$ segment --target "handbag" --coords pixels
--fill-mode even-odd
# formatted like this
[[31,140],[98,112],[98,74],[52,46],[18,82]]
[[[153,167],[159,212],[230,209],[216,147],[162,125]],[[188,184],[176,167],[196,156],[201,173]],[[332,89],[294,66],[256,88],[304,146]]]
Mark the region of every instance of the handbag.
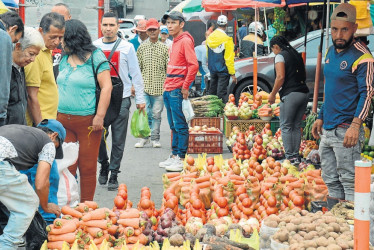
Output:
[[112,89],[110,103],[107,110],[104,120],[104,127],[110,126],[120,113],[123,95],[123,90],[124,86],[122,81],[117,70],[114,65],[110,61],[110,60],[116,49],[121,41],[121,39],[118,39],[113,47],[108,59],[99,63],[95,71],[93,60],[93,55],[91,58],[96,87],[95,96],[96,94],[96,105],[95,114],[97,110],[100,97],[101,91],[97,78],[98,70],[102,64],[108,62],[113,68],[118,76],[112,76],[111,79],[113,88]]

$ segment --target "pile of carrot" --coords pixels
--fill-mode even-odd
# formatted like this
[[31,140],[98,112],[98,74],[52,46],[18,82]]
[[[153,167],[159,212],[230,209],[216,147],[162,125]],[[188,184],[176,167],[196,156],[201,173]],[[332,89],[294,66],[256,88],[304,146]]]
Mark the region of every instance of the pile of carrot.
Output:
[[260,108],[258,110],[258,116],[262,116],[266,117],[271,116],[273,115],[273,111],[271,107],[267,104],[265,104]]

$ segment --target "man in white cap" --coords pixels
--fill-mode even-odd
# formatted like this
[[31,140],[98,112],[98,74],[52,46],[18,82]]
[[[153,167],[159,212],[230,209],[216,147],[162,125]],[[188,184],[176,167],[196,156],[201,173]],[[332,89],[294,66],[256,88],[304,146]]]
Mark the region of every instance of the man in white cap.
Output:
[[128,42],[132,43],[135,49],[136,52],[137,50],[141,43],[142,43],[148,39],[148,36],[146,30],[146,20],[142,19],[143,20],[139,20],[139,21],[136,28],[135,27],[136,36]]
[[232,80],[236,83],[235,71],[234,66],[234,44],[232,38],[227,35],[225,31],[227,29],[227,25],[228,21],[226,16],[222,15],[218,17],[217,22],[218,28],[211,34],[209,36],[206,41],[208,53],[208,66],[210,73],[211,78],[210,83],[209,94],[216,95],[220,98],[225,102],[227,101],[227,87],[231,76]]

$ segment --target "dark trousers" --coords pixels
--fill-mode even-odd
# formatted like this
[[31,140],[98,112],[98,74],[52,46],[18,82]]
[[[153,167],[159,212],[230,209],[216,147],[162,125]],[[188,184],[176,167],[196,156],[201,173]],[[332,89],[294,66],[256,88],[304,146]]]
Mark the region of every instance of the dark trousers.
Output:
[[210,86],[208,92],[211,95],[216,95],[223,100],[224,103],[226,103],[228,98],[227,95],[227,88],[229,83],[230,75],[227,73],[211,73],[210,76],[211,76],[210,81]]

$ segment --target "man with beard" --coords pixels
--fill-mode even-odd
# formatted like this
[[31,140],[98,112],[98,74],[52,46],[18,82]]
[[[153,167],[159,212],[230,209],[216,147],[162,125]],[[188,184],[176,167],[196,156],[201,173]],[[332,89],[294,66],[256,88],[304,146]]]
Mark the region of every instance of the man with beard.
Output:
[[355,160],[360,160],[361,147],[364,139],[364,133],[362,124],[368,114],[370,107],[373,94],[374,60],[368,48],[358,41],[354,40],[354,35],[357,29],[356,18],[356,10],[353,5],[346,3],[342,3],[333,12],[331,18],[331,32],[333,44],[329,49],[325,59],[324,73],[325,79],[325,101],[320,111],[318,118],[315,122],[312,130],[313,136],[317,139],[321,138],[319,152],[321,157],[322,173],[322,177],[328,188],[329,195],[327,200],[329,210],[340,200],[345,200],[354,201]]

